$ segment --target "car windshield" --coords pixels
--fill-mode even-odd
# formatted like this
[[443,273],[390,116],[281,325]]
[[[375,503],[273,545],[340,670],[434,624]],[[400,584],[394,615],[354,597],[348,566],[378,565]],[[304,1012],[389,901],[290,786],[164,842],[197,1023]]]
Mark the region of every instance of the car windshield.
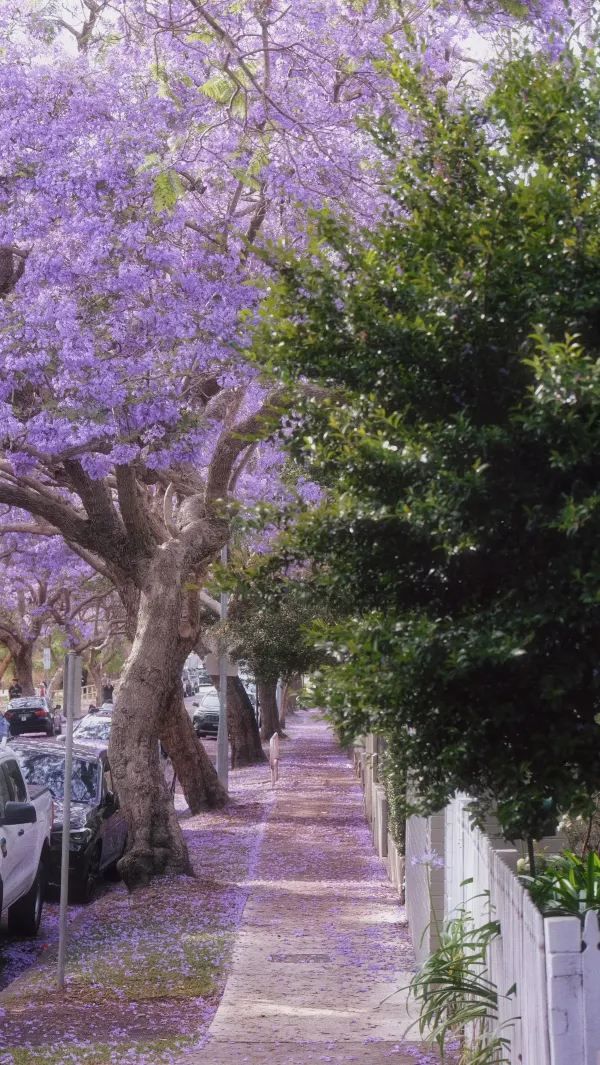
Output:
[[8,708],[12,710],[37,709],[46,709],[46,702],[44,698],[38,697],[21,697],[10,701]]
[[[23,774],[28,784],[48,787],[55,799],[60,800],[64,799],[64,780],[65,758],[63,753],[22,750],[20,754],[20,761]],[[71,791],[71,801],[87,803],[95,801],[99,795],[100,775],[100,765],[97,759],[87,759],[75,757],[73,761],[73,773]]]
[[77,742],[91,739],[101,742],[107,742],[110,736],[111,724],[111,719],[107,717],[98,717],[86,717],[74,728],[74,736]]
[[220,705],[218,696],[210,694],[201,699],[200,706],[202,709],[211,710],[219,710]]

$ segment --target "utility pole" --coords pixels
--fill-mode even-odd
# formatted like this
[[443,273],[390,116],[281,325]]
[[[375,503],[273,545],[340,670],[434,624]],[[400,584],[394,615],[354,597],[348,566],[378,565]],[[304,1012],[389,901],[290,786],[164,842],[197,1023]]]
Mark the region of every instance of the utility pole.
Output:
[[73,724],[75,715],[79,716],[81,701],[81,674],[82,666],[81,657],[70,651],[65,658],[63,687],[66,710],[66,731],[62,838],[59,922],[59,942],[57,972],[59,990],[64,991],[65,981],[65,964],[66,954],[69,863],[71,792],[72,776]]
[[[228,783],[228,743],[227,710],[228,664],[228,658],[222,642],[219,658],[219,721],[217,741],[217,774],[220,782],[226,790]],[[220,608],[221,624],[227,620],[228,612],[229,596],[228,592],[222,592],[220,598]],[[226,565],[228,561],[228,549],[226,545],[221,549],[221,565]]]

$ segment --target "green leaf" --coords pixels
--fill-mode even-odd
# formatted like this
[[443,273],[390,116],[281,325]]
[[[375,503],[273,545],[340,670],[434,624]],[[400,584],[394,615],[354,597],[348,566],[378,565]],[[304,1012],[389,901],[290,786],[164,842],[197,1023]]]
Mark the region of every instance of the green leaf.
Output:
[[172,170],[167,170],[157,175],[154,182],[153,197],[153,203],[154,209],[157,213],[168,212],[172,211],[179,199],[184,194],[184,187],[177,173]]

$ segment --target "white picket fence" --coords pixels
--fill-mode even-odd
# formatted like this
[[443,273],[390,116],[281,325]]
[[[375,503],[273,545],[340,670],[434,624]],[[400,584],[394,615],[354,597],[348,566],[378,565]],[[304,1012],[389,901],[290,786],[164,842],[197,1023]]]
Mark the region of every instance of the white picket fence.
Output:
[[[468,796],[457,796],[443,812],[428,818],[410,817],[406,827],[406,856],[401,855],[387,829],[387,800],[378,772],[382,741],[371,734],[355,745],[354,764],[363,787],[366,813],[372,829],[373,841],[402,899],[405,893],[407,914],[417,961],[421,965],[436,947],[442,922],[462,905],[468,907],[477,926],[493,918],[500,922],[501,935],[489,946],[489,975],[499,990],[499,1019],[510,1042],[510,1065],[600,1065],[600,932],[598,915],[590,911],[583,922],[577,917],[543,917],[516,877],[516,865],[524,850],[503,839],[494,820],[488,822],[485,833],[472,827],[467,810]],[[555,836],[537,843],[535,848],[552,854],[564,849],[565,841]],[[515,993],[505,997],[514,984]],[[442,860],[432,865],[434,855]]]
[[[97,698],[97,689],[95,685],[90,685],[86,686],[82,686],[81,693],[81,714],[87,713],[90,705],[96,704]],[[64,708],[64,693],[62,688],[54,692],[53,697],[54,704],[59,705]]]
[[[466,807],[469,798],[460,795],[440,814],[428,819],[410,818],[407,827],[406,882],[407,909],[415,951],[420,962],[435,945],[435,935],[431,932],[462,905],[469,909],[477,926],[493,917],[500,922],[501,934],[489,947],[489,975],[499,991],[499,1015],[511,1042],[510,1057],[512,1065],[600,1065],[600,935],[596,913],[587,914],[584,926],[578,917],[543,917],[515,876],[516,863],[522,851],[501,838],[493,821],[484,833],[471,826]],[[431,869],[433,891],[428,891],[425,879],[428,868],[421,860],[430,856],[433,848],[443,860],[443,867]],[[561,850],[564,842],[556,837],[542,841],[540,847],[550,852]],[[504,997],[514,984],[514,994]]]
[[[519,852],[494,831],[495,825],[490,825],[490,836],[471,826],[466,807],[467,797],[458,797],[445,809],[445,915],[451,915],[460,906],[465,906],[473,915],[475,926],[482,925],[492,917],[500,922],[501,935],[491,943],[489,951],[489,976],[499,992],[499,1020],[511,1042],[511,1061],[532,1065],[551,1065],[545,953],[544,918],[520,884],[514,872]],[[506,994],[514,984],[517,990],[507,998]]]

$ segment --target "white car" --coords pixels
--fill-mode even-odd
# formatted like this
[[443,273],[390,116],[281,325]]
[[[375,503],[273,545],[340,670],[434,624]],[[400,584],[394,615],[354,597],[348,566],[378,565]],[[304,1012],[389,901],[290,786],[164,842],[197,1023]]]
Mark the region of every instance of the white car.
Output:
[[10,746],[3,743],[0,747],[0,915],[7,911],[10,932],[31,936],[37,934],[41,919],[46,869],[49,853],[53,816],[53,799],[48,787],[27,788],[16,754]]
[[[88,715],[76,722],[73,729],[73,740],[77,743],[88,743],[98,745],[107,745],[110,737],[111,721],[111,717],[108,715],[97,713]],[[67,737],[63,734],[59,739],[64,741]]]

